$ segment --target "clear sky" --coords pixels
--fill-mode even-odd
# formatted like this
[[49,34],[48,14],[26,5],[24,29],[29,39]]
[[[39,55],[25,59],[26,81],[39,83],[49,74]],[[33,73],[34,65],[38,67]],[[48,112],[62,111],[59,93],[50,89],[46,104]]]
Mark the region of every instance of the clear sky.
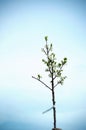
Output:
[[68,57],[68,62],[64,69],[64,74],[68,77],[65,81],[63,86],[58,86],[56,89],[56,96],[57,118],[57,126],[65,130],[86,130],[86,124],[85,122],[86,118],[86,100],[86,59],[86,0],[0,0],[0,130],[16,130],[14,129],[22,130],[36,130],[34,129],[43,130],[48,130],[53,127],[52,110],[44,115],[41,113],[52,106],[51,98],[51,94],[49,90],[43,86],[38,82],[31,77],[33,74],[34,76],[39,73],[44,75],[44,79],[46,83],[48,79],[45,76],[44,67],[41,62],[41,58],[44,56],[41,51],[41,48],[45,46],[44,36],[48,35],[49,43],[53,43],[55,54],[56,52],[57,62],[64,57]]

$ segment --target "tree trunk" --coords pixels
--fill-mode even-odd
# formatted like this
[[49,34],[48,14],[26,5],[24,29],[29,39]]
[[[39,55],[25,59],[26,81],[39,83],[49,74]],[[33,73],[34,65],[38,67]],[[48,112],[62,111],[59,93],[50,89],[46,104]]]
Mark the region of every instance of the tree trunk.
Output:
[[52,96],[53,108],[53,114],[54,124],[54,128],[56,128],[56,114],[55,101],[55,97],[54,86],[53,73],[53,66],[52,69]]
[[54,124],[54,128],[56,128],[56,112],[55,103],[55,99],[54,90],[52,90],[52,95],[53,107],[53,112]]

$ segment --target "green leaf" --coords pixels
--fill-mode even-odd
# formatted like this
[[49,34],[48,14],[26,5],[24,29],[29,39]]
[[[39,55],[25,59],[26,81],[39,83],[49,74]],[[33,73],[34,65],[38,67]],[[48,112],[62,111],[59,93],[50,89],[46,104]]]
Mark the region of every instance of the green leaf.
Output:
[[46,52],[44,48],[41,49],[42,51],[43,52],[46,54]]
[[40,78],[42,78],[42,76],[40,76],[40,75],[39,73],[37,78],[40,80]]
[[52,77],[50,73],[48,76],[51,77]]
[[61,75],[61,71],[58,71],[57,76],[60,77]]
[[50,71],[48,70],[50,69],[45,69],[46,72]]
[[61,63],[58,63],[58,67],[61,67]]
[[50,45],[50,51],[52,51],[52,42]]
[[45,41],[48,41],[48,36],[45,36]]
[[67,61],[67,58],[65,56],[64,60]]
[[47,61],[43,59],[42,58],[42,63],[43,61],[45,65],[46,64],[47,66]]

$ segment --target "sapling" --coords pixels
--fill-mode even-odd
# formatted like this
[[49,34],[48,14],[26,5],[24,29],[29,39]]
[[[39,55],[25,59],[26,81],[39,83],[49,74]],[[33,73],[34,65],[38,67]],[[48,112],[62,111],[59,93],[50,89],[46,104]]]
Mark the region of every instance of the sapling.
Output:
[[45,54],[46,58],[47,59],[42,59],[42,61],[45,65],[46,66],[45,71],[46,72],[48,73],[48,76],[50,80],[50,86],[45,83],[42,79],[42,77],[39,73],[36,77],[33,76],[31,77],[39,81],[40,82],[51,91],[52,95],[52,100],[53,108],[52,106],[53,112],[53,118],[54,122],[53,126],[54,124],[54,129],[56,129],[56,108],[55,93],[55,87],[59,85],[59,84],[63,85],[63,83],[66,78],[67,77],[62,75],[64,65],[67,63],[67,58],[65,57],[60,61],[62,62],[57,62],[56,60],[56,56],[54,52],[53,51],[53,47],[52,43],[50,44],[48,44],[48,38],[49,37],[45,36],[45,40],[46,44],[45,45],[43,49],[42,47],[42,52]]

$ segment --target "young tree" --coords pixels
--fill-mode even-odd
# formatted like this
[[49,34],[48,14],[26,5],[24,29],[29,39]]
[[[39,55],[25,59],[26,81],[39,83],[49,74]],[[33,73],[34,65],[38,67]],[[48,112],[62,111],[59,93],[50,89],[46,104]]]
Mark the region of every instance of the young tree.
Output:
[[46,44],[44,48],[42,48],[42,52],[46,55],[46,59],[42,59],[42,61],[46,66],[46,67],[45,71],[48,72],[48,76],[50,79],[50,86],[49,86],[42,80],[40,79],[42,78],[39,73],[37,77],[32,76],[32,78],[33,78],[39,81],[40,82],[51,91],[52,95],[52,100],[53,108],[52,106],[53,112],[54,127],[54,129],[52,130],[57,130],[56,125],[56,108],[55,93],[55,87],[60,84],[62,85],[66,76],[62,76],[63,68],[63,66],[67,63],[67,59],[66,57],[61,60],[61,62],[57,63],[56,61],[56,57],[52,50],[53,49],[53,45],[51,44],[46,43],[48,42],[48,38],[49,37],[45,36],[45,40]]

